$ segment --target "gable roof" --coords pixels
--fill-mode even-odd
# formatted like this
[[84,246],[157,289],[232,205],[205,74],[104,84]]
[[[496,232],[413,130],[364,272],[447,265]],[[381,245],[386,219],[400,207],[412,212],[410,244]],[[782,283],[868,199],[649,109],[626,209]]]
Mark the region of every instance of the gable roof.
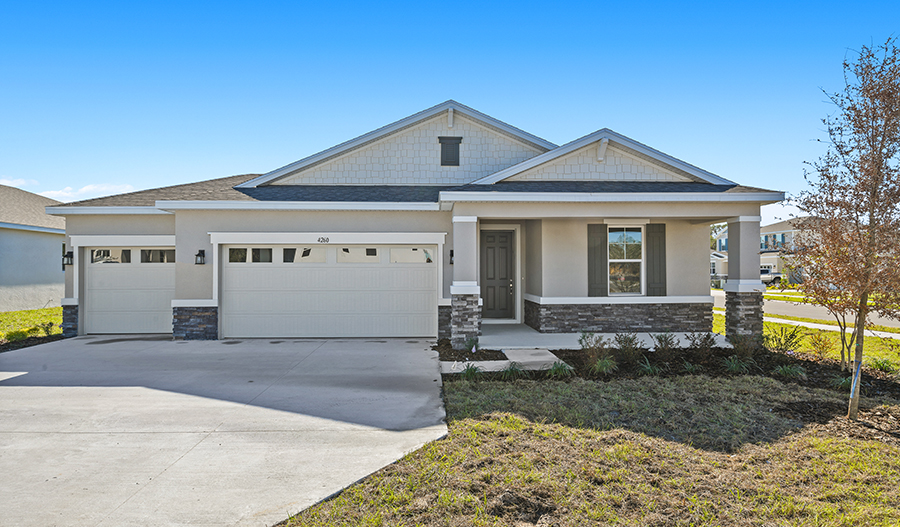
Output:
[[446,112],[452,110],[496,132],[545,152],[557,148],[557,145],[468,107],[451,99],[442,103],[360,136],[240,184],[238,188],[251,188],[264,185],[358,149]]
[[650,163],[667,169],[696,182],[724,185],[737,185],[735,183],[661,152],[611,130],[604,128],[537,156],[473,182],[473,184],[490,185],[507,179],[576,151],[593,143],[599,142],[605,139],[614,147]]
[[65,218],[51,216],[45,213],[45,207],[58,204],[58,201],[13,187],[0,185],[0,226],[16,227],[14,226],[33,227],[43,229],[56,230],[62,232],[65,228]]

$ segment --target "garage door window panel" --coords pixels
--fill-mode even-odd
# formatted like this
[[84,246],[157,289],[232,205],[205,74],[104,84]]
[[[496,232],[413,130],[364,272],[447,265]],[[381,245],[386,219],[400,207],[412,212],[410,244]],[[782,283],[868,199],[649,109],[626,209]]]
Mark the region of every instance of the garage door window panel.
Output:
[[433,263],[433,250],[419,247],[404,247],[400,248],[390,248],[390,259],[391,263],[410,263],[429,264]]
[[323,247],[298,247],[296,248],[283,248],[283,263],[326,263],[326,249]]
[[379,263],[380,260],[377,248],[367,247],[340,247],[337,253],[337,263]]
[[141,249],[141,263],[175,263],[175,249]]
[[272,252],[273,252],[271,248],[252,248],[251,251],[251,263],[272,263]]
[[247,259],[247,248],[229,248],[229,263],[246,263]]
[[91,263],[100,264],[114,264],[131,263],[131,249],[91,249]]

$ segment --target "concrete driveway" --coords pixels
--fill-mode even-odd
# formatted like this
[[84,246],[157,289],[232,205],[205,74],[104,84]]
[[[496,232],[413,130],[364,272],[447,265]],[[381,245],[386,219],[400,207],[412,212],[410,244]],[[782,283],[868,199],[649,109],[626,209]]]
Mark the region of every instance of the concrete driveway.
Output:
[[169,336],[85,336],[0,354],[0,524],[6,526],[271,525],[343,488],[446,433],[437,355],[426,340],[234,340],[174,343]]

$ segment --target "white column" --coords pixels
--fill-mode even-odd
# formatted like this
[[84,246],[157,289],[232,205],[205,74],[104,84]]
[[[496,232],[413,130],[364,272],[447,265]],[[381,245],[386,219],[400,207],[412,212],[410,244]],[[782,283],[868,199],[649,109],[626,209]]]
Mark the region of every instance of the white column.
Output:
[[453,276],[451,287],[451,295],[480,295],[477,272],[478,267],[477,240],[478,236],[477,222],[478,218],[474,216],[456,216],[452,218],[453,226],[453,249],[454,253]]
[[724,288],[725,292],[751,292],[764,291],[765,287],[760,278],[760,216],[741,216],[728,219],[728,277]]

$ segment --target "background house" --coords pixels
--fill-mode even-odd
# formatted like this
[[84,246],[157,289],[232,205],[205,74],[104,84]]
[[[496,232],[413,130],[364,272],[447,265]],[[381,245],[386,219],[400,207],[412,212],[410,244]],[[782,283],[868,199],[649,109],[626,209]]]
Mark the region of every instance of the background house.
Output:
[[[792,218],[787,220],[760,227],[759,251],[760,255],[760,269],[768,269],[773,272],[780,273],[787,273],[785,257],[793,251],[795,241],[799,235],[799,224],[807,218]],[[714,279],[723,279],[727,277],[728,271],[728,231],[727,227],[717,234],[714,238],[715,249],[710,252],[710,272]],[[788,280],[792,283],[796,282],[793,277],[787,276]]]
[[54,200],[13,187],[0,185],[0,311],[10,311],[59,306],[64,292],[64,273],[61,267],[61,259],[65,233],[65,218],[46,215],[44,207],[60,203]]

